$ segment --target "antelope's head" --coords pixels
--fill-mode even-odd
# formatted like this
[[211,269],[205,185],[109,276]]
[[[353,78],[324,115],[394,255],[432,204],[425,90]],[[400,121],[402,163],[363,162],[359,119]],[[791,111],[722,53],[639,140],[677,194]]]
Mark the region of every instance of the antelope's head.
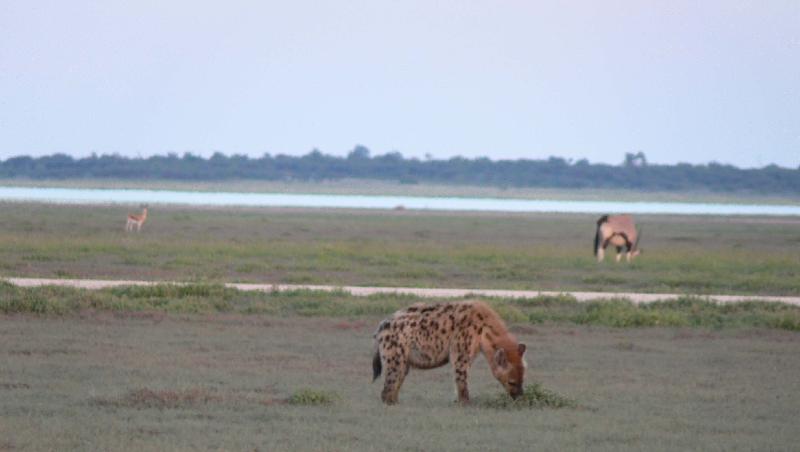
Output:
[[496,379],[500,382],[511,397],[515,399],[523,394],[523,383],[526,366],[524,359],[524,355],[526,348],[526,344],[520,343],[513,347],[507,348],[499,347],[495,352],[490,364],[491,370]]

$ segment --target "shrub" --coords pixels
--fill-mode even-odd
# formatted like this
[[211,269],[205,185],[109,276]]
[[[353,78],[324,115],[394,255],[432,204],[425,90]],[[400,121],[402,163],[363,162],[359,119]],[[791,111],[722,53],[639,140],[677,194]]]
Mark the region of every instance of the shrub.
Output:
[[291,405],[315,406],[322,405],[330,405],[341,399],[336,393],[328,391],[311,389],[302,389],[297,391],[296,391],[287,399],[287,403]]
[[554,391],[544,388],[538,383],[525,385],[523,395],[514,400],[505,392],[492,397],[478,398],[475,401],[476,406],[497,409],[515,409],[576,408],[578,405],[576,401],[568,397],[559,394]]

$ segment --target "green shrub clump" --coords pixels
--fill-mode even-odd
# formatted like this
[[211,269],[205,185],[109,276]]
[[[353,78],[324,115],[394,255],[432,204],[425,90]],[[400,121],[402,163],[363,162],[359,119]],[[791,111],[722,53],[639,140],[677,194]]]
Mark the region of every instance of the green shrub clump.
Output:
[[497,409],[541,409],[576,408],[578,405],[575,400],[545,388],[539,383],[525,385],[523,395],[513,400],[506,392],[494,396],[476,399],[476,406]]
[[287,403],[291,405],[315,406],[324,405],[331,405],[341,399],[336,393],[328,391],[311,389],[302,389],[297,391],[296,391],[288,398]]

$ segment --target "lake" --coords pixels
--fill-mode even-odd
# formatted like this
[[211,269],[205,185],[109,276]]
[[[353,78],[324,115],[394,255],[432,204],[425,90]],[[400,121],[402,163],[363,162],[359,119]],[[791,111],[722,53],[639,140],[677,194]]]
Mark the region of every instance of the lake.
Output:
[[32,187],[0,187],[0,201],[90,204],[106,204],[110,203],[129,204],[177,204],[201,206],[244,206],[378,209],[391,209],[401,206],[406,209],[457,211],[534,212],[591,213],[685,214],[690,215],[747,215],[800,216],[800,205],[744,204],[691,203],[681,202],[633,202],[544,200],[487,198],[394,196],[298,194],[218,192],[124,189],[36,188]]

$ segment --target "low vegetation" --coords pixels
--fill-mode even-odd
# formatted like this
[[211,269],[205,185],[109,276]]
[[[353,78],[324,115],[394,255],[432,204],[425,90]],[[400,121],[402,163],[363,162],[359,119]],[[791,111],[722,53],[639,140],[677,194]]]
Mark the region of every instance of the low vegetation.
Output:
[[334,392],[325,390],[309,389],[307,388],[296,391],[287,399],[287,403],[294,405],[316,406],[319,405],[331,405],[340,400],[339,395]]
[[[384,294],[365,297],[353,296],[345,292],[330,292],[309,290],[258,292],[242,291],[218,285],[164,285],[120,287],[95,291],[55,286],[32,288],[23,288],[0,281],[0,314],[27,313],[57,315],[68,315],[94,310],[112,311],[122,314],[136,312],[157,312],[175,314],[207,314],[232,313],[249,315],[264,314],[273,316],[338,317],[354,318],[383,316],[420,301],[432,301],[413,296]],[[757,301],[731,304],[719,304],[695,297],[637,305],[625,299],[613,299],[579,303],[574,297],[566,296],[525,299],[511,299],[495,298],[486,300],[508,321],[520,324],[559,324],[596,325],[621,328],[654,326],[720,328],[741,327],[761,327],[800,331],[800,307],[781,303]]]
[[579,406],[575,400],[543,387],[540,383],[532,383],[525,386],[523,395],[514,400],[505,392],[499,392],[493,396],[478,397],[473,402],[475,406],[482,407],[500,409],[541,409],[548,408],[552,409],[563,408],[575,408]]

